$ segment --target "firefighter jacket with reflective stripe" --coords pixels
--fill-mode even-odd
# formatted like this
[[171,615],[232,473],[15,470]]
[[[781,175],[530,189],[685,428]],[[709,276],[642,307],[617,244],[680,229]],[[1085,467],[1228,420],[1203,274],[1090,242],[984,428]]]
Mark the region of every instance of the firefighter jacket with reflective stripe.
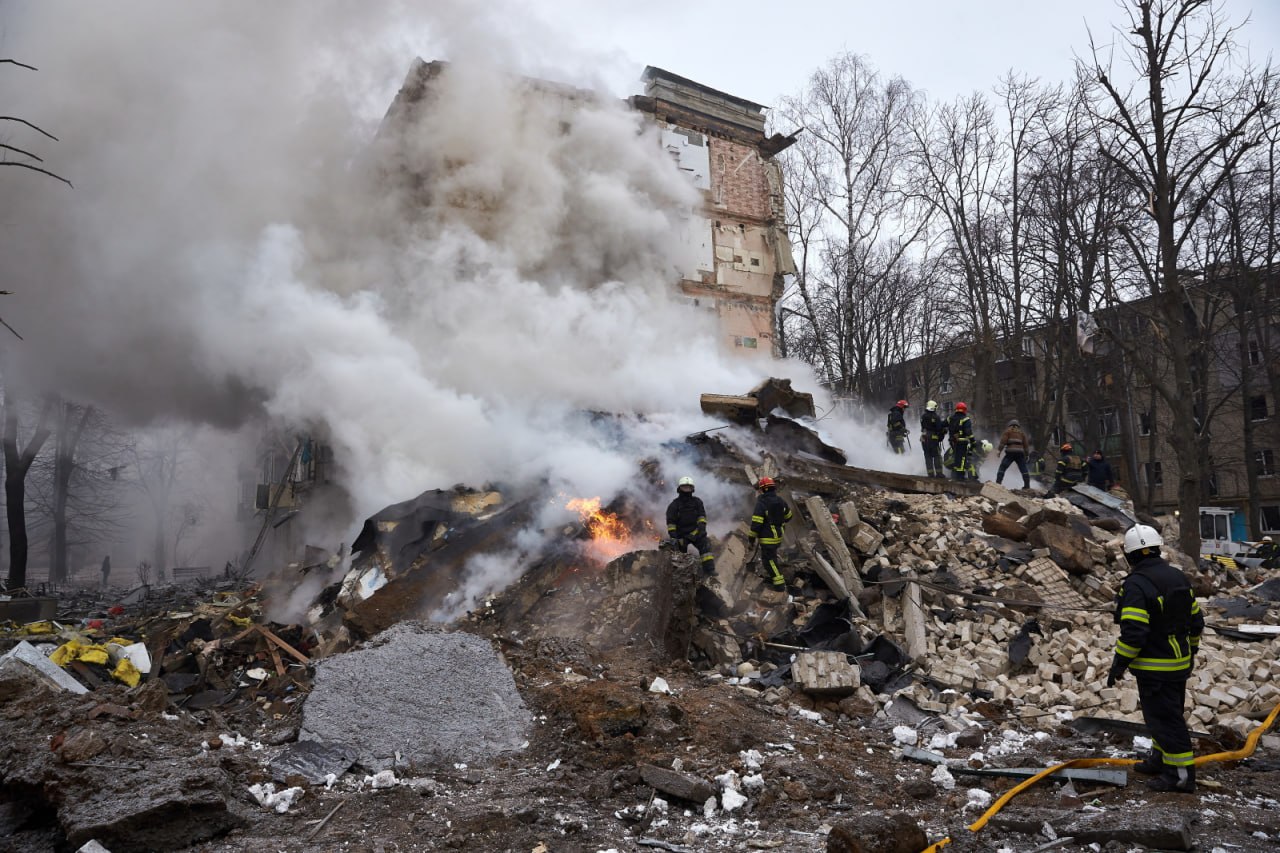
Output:
[[895,405],[889,411],[887,419],[887,432],[892,436],[906,436],[909,431],[905,421],[903,410]]
[[793,513],[784,500],[772,489],[760,494],[756,502],[751,521],[751,535],[757,538],[762,545],[778,545],[782,540],[785,524],[792,519]]
[[666,512],[668,535],[673,538],[685,538],[706,534],[706,514],[703,502],[693,494],[680,493],[669,505]]
[[972,421],[966,413],[954,412],[949,419],[948,427],[952,444],[959,446],[967,446],[972,443],[973,435]]
[[941,443],[947,434],[947,423],[934,411],[925,411],[921,416],[920,421],[922,433],[922,441],[937,443]]
[[1124,661],[1137,676],[1160,680],[1186,679],[1190,674],[1193,654],[1197,650],[1204,627],[1204,619],[1187,579],[1183,573],[1155,554],[1138,559],[1132,573],[1125,578],[1118,593],[1114,620],[1120,627],[1120,635],[1115,648],[1116,662]]
[[1017,452],[1021,452],[1026,450],[1027,442],[1025,434],[1018,426],[1008,426],[1002,435],[997,449],[1003,452],[1005,450]]
[[1070,454],[1061,456],[1058,462],[1054,481],[1059,485],[1074,485],[1083,482],[1085,478],[1085,468],[1083,460],[1078,455]]

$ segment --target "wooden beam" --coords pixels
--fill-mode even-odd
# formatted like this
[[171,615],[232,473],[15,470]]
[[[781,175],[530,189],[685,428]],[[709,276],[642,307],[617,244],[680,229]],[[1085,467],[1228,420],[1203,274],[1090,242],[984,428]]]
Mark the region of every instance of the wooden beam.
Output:
[[856,596],[864,590],[858,570],[852,555],[836,527],[834,520],[821,496],[811,496],[805,500],[805,506],[822,541],[841,575],[850,594]]

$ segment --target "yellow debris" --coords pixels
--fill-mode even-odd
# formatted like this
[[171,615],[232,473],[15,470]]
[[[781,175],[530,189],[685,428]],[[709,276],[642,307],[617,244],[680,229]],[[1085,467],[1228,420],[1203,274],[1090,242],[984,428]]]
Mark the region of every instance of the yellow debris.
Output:
[[142,675],[139,671],[129,659],[122,657],[111,673],[112,677],[130,687],[136,687],[140,681]]
[[86,663],[106,665],[109,659],[108,649],[103,645],[86,644],[74,639],[66,642],[50,655],[50,660],[59,666],[64,668],[74,661],[79,660]]

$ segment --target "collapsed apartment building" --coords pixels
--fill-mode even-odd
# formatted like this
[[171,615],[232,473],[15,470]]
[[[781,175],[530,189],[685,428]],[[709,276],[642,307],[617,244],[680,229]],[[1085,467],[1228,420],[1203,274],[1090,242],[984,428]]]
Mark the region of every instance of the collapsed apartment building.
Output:
[[[293,850],[349,845],[409,849],[921,850],[948,832],[966,850],[959,828],[1010,785],[1073,757],[1126,756],[1143,731],[1132,681],[1102,688],[1114,640],[1113,593],[1126,571],[1119,543],[1133,507],[1083,486],[1051,500],[998,487],[858,469],[818,433],[809,396],[773,380],[743,395],[707,395],[702,407],[725,428],[687,436],[676,449],[686,464],[738,491],[746,519],[756,477],[773,476],[795,515],[782,544],[787,590],[772,590],[749,554],[745,519],[716,541],[716,575],[700,579],[694,557],[656,547],[645,492],[668,493],[651,459],[636,459],[635,487],[605,507],[591,502],[522,559],[518,578],[446,625],[419,621],[456,595],[476,557],[505,551],[534,516],[536,500],[513,490],[435,489],[369,518],[341,578],[316,593],[300,625],[271,623],[271,600],[301,589],[301,576],[260,587],[226,582],[188,598],[67,603],[63,619],[6,627],[0,689],[0,813],[20,851],[97,844],[108,850],[209,849],[203,842]],[[1280,841],[1274,801],[1280,740],[1264,733],[1276,716],[1277,582],[1250,571],[1209,570],[1167,548],[1195,581],[1209,625],[1189,691],[1198,754],[1215,753],[1199,801],[1139,794],[1125,769],[1068,768],[994,815],[977,846],[1025,844],[1048,829],[1084,850],[1113,841],[1179,851],[1210,842],[1261,851]]]

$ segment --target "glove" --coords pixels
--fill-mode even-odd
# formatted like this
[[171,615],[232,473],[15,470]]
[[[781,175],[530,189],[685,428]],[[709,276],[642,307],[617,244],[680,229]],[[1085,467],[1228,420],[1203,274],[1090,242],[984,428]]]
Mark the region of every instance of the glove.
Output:
[[1117,655],[1114,659],[1109,671],[1106,683],[1107,687],[1113,687],[1117,681],[1122,680],[1129,663],[1127,659]]

